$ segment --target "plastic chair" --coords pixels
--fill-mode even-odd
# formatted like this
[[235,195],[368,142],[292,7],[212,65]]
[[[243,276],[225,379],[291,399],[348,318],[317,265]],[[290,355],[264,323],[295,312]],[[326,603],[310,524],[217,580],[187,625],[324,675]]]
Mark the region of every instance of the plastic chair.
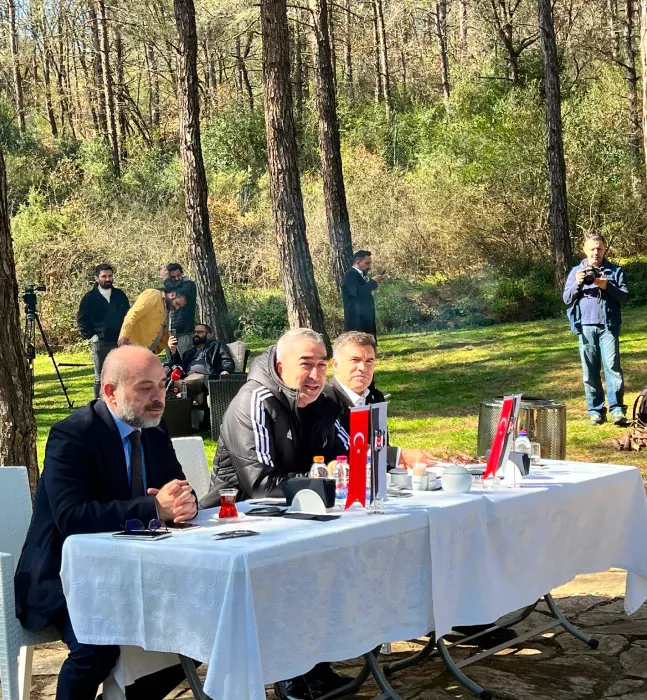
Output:
[[31,688],[31,675],[34,645],[49,642],[60,641],[60,636],[56,628],[50,627],[36,633],[25,630],[15,616],[14,575],[33,512],[26,467],[0,467],[0,509],[3,514],[3,524],[0,530],[0,677],[3,700],[29,700]]
[[248,359],[249,359],[250,352],[242,341],[235,341],[227,345],[235,364],[235,371],[238,373],[242,373],[246,372]]
[[199,501],[208,493],[210,486],[210,473],[205,452],[203,440],[200,436],[194,437],[182,437],[172,439],[172,443],[178,459],[189,483],[195,491]]

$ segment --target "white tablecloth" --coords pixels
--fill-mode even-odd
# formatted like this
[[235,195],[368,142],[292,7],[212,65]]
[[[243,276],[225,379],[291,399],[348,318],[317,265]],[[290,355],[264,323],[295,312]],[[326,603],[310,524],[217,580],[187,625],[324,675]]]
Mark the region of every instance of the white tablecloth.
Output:
[[[453,495],[440,492],[415,494],[412,498],[388,501],[386,516],[347,515],[330,523],[248,519],[249,524],[226,527],[258,529],[262,536],[221,542],[211,540],[212,528],[182,533],[155,543],[116,541],[108,534],[69,537],[64,547],[62,577],[74,630],[82,643],[133,645],[153,651],[177,652],[210,663],[204,689],[212,698],[263,699],[263,684],[304,673],[318,661],[352,658],[383,642],[417,637],[434,628],[439,636],[455,625],[485,623],[531,602],[580,573],[600,572],[612,566],[628,569],[625,609],[631,614],[647,599],[647,502],[639,472],[630,467],[552,462],[546,472],[524,480],[522,488]],[[124,683],[146,671],[139,661],[128,668],[128,655],[124,654],[116,676]]]

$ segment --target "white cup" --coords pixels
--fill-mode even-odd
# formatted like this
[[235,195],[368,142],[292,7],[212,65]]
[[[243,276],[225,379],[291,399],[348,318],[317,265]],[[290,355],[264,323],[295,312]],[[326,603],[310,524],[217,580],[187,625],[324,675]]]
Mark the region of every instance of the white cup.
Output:
[[411,478],[412,482],[412,487],[414,491],[423,491],[427,489],[427,475],[417,475],[413,474]]

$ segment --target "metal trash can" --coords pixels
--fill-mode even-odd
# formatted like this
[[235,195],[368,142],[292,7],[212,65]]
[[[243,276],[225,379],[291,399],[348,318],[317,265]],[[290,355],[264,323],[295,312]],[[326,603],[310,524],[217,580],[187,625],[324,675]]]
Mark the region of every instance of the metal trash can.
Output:
[[[515,433],[522,429],[526,430],[531,441],[540,443],[542,457],[549,459],[566,459],[566,405],[549,399],[527,396],[523,395],[521,403]],[[480,406],[478,432],[478,442],[477,453],[482,456],[490,449],[496,430],[503,400],[502,395],[482,402]]]

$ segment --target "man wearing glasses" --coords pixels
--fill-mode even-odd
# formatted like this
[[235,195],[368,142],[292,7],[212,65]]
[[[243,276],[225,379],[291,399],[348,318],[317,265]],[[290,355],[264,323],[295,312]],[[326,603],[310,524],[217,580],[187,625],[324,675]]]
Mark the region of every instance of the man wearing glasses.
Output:
[[[185,478],[164,425],[160,425],[165,401],[165,372],[158,358],[148,349],[138,346],[125,346],[109,352],[103,367],[101,382],[101,399],[92,402],[53,426],[48,438],[42,475],[36,493],[32,519],[15,577],[17,616],[26,629],[38,631],[49,625],[56,627],[70,652],[59,673],[56,700],[95,700],[99,685],[107,678],[119,655],[119,646],[82,644],[77,641],[70,621],[59,575],[64,541],[69,535],[120,531],[131,520],[149,523],[159,520],[178,523],[192,519],[197,513],[196,496]],[[128,691],[128,698],[162,699],[185,678],[181,668],[176,666],[140,679]]]

